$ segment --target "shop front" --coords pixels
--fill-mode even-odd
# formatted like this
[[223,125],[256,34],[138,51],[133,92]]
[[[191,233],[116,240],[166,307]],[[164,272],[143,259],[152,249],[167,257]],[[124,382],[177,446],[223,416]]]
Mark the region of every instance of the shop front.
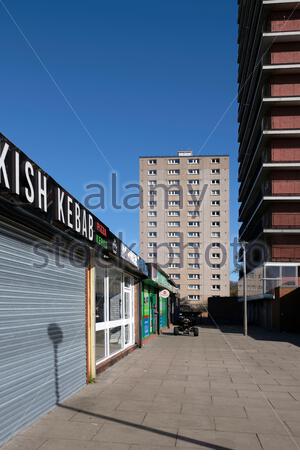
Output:
[[94,307],[95,311],[95,333],[95,358],[94,371],[100,371],[109,364],[140,344],[140,312],[139,295],[141,288],[141,281],[148,275],[148,269],[142,259],[110,232],[110,243],[107,250],[95,257],[94,262],[94,293],[95,303]]
[[96,363],[97,365],[106,359],[133,345],[135,341],[134,326],[134,287],[136,280],[133,276],[115,267],[96,267],[96,287],[95,291],[96,297],[96,313],[95,317],[96,321]]
[[165,272],[156,264],[148,264],[149,276],[142,282],[141,303],[142,338],[145,342],[152,335],[161,333],[160,331],[170,326],[171,314],[173,310],[173,299],[176,296],[177,290],[173,282]]
[[157,333],[157,291],[155,287],[149,285],[144,282],[143,284],[142,295],[142,335],[143,339],[144,339],[152,335]]
[[87,351],[86,318],[87,268],[90,262],[90,247],[96,245],[97,234],[100,230],[104,238],[107,234],[107,228],[49,176],[4,136],[0,135],[0,415],[0,443],[85,385],[87,381]]

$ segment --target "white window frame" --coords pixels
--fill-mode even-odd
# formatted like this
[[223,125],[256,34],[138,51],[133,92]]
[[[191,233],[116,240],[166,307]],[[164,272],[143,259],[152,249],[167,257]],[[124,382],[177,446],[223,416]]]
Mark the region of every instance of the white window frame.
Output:
[[200,236],[200,232],[188,232],[188,238],[199,238]]
[[147,247],[149,248],[153,248],[157,247],[157,242],[148,242]]
[[198,301],[200,300],[200,296],[198,295],[188,295],[188,300],[193,301]]
[[[121,318],[117,320],[109,321],[109,274],[110,270],[105,270],[104,280],[103,278],[104,286],[104,322],[95,322],[95,336],[97,331],[104,331],[104,336],[105,356],[98,360],[95,357],[97,365],[116,355],[132,346],[135,341],[135,334],[134,311],[135,307],[134,300],[134,286],[133,277],[127,273],[121,272],[121,289],[120,293],[121,297]],[[109,334],[111,328],[121,327],[121,336],[122,346],[119,350],[112,354],[110,354],[110,349]],[[128,318],[125,318],[125,295],[129,295],[130,314]],[[127,325],[129,328],[129,342],[125,344],[125,331]],[[130,278],[130,287],[125,287],[125,277]]]

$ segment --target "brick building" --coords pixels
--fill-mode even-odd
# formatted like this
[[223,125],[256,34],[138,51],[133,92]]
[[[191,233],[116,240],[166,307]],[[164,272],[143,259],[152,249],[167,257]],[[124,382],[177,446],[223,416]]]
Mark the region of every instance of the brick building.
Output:
[[269,313],[269,299],[274,295],[274,288],[284,286],[297,287],[299,283],[300,249],[300,3],[295,1],[261,0],[257,1],[239,0],[239,34],[238,38],[239,44],[239,108],[238,112],[239,130],[239,163],[240,239],[248,242],[248,271],[250,295],[253,301],[250,305],[250,310],[264,326],[272,327],[272,319]]
[[229,296],[229,157],[222,155],[199,156],[183,150],[176,155],[163,157],[150,156],[140,157],[140,181],[144,196],[144,204],[140,211],[140,245],[141,255],[149,262],[158,262],[179,288],[181,303],[188,307],[197,309],[207,302],[209,296]]

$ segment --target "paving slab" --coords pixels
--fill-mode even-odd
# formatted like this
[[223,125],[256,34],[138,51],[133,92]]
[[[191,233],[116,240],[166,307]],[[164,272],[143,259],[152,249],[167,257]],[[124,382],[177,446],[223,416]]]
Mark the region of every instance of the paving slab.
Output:
[[275,434],[265,434],[259,433],[258,438],[261,444],[263,449],[268,450],[298,450],[298,446],[296,442],[289,437],[287,436],[279,436]]
[[223,326],[222,330],[203,324],[198,338],[164,335],[155,338],[142,349],[135,351],[98,376],[95,384],[91,384],[40,418],[37,422],[20,432],[2,447],[6,449],[193,449],[213,450],[220,449],[300,449],[300,335],[274,334],[258,328],[249,328],[249,335],[246,339],[238,328]]
[[176,444],[176,448],[190,450],[196,449],[201,450],[261,450],[262,447],[256,434],[244,434],[229,432],[208,431],[196,429],[184,428],[180,428],[178,432],[178,436]]

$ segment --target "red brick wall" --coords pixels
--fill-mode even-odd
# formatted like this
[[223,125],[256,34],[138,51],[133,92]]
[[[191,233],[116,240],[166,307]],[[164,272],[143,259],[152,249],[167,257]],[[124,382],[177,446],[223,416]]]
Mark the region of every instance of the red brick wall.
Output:
[[275,76],[270,79],[271,92],[271,96],[273,97],[300,96],[300,75],[283,75]]
[[274,228],[300,228],[300,203],[292,203],[286,204],[288,203],[274,204],[270,210],[269,215],[270,213],[271,227]]
[[271,64],[285,64],[300,63],[300,43],[275,43],[272,47],[270,52],[271,58]]
[[273,108],[271,111],[271,129],[300,129],[300,107],[280,107],[278,108]]
[[272,191],[272,195],[300,195],[300,176],[299,172],[295,171],[281,171],[279,172],[273,172],[271,175]]
[[271,156],[271,162],[300,162],[300,139],[277,139],[272,141],[271,146],[270,152]]
[[294,260],[295,262],[300,260],[300,244],[291,245],[283,244],[285,245],[274,244],[272,247],[272,259],[274,262],[279,261],[289,261]]
[[273,212],[272,215],[272,228],[299,228],[300,226],[300,214],[299,212],[281,213]]
[[272,32],[289,31],[295,31],[300,30],[300,12],[297,10],[292,13],[291,15],[291,11],[284,11],[272,12],[270,19],[271,24],[270,28]]

